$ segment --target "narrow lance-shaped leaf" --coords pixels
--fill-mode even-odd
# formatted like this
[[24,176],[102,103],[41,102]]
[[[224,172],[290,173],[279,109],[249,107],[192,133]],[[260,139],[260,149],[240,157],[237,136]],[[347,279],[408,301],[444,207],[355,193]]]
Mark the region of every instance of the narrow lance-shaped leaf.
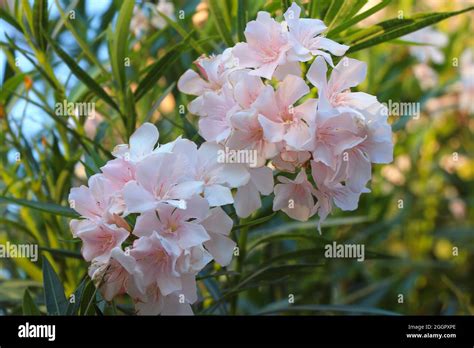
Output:
[[163,13],[159,11],[157,11],[160,16],[165,20],[167,24],[171,27],[184,39],[188,38],[188,36],[189,36],[189,43],[190,45],[194,50],[196,52],[200,55],[205,54],[206,52],[201,46],[202,42],[196,41],[193,39],[188,34],[189,30],[187,30],[178,23],[172,20],[166,15]]
[[345,0],[332,0],[330,5],[324,17],[324,22],[327,24],[332,23],[332,22],[341,8],[342,8],[344,1]]
[[43,202],[27,200],[23,199],[19,199],[11,197],[6,197],[2,196],[0,199],[0,204],[3,203],[10,204],[14,204],[26,207],[40,211],[57,215],[68,217],[76,218],[79,216],[72,208],[62,206],[52,203]]
[[47,27],[48,23],[47,0],[35,0],[33,10],[33,29],[36,41],[41,50],[44,51],[46,48],[46,44],[47,42],[44,37],[43,32],[47,33],[48,29]]
[[118,69],[114,73],[118,81],[119,86],[122,91],[124,91],[126,86],[125,61],[128,48],[128,38],[130,30],[129,30],[131,19],[133,14],[134,2],[133,0],[125,0],[121,7],[115,30],[112,50],[113,50],[111,59],[116,59],[116,64],[112,65],[113,68]]
[[192,33],[190,33],[185,39],[185,40],[171,48],[165,55],[152,65],[152,67],[148,73],[140,83],[137,88],[134,94],[135,98],[135,102],[138,102],[156,83],[161,77],[169,68],[179,57],[181,53],[190,47],[186,45]]
[[113,100],[100,86],[97,82],[93,79],[77,64],[73,58],[68,55],[65,51],[60,48],[58,44],[51,39],[46,36],[47,39],[58,55],[64,62],[69,68],[74,75],[80,80],[93,92],[100,98],[116,110],[120,112],[120,111],[117,105]]
[[68,307],[67,305],[66,315],[77,315],[79,311],[82,299],[86,286],[88,283],[89,279],[85,276],[79,285],[74,292],[73,296],[70,297],[68,301]]
[[34,302],[27,288],[24,293],[22,309],[23,315],[41,315],[41,313]]
[[347,53],[351,53],[400,37],[419,30],[425,27],[432,25],[445,19],[474,9],[474,6],[467,8],[459,11],[420,15],[412,20],[405,20],[403,25],[400,27],[397,26],[393,29],[385,29],[381,35],[369,38],[351,47]]
[[225,5],[225,1],[213,0],[209,0],[209,6],[214,19],[214,23],[221,37],[228,47],[233,46],[234,44],[226,16],[228,10],[227,10]]
[[63,286],[60,281],[58,276],[45,256],[43,259],[43,282],[44,286],[45,300],[47,311],[49,315],[64,315],[67,310],[67,301],[64,292]]
[[247,20],[246,15],[246,0],[238,0],[237,5],[238,6],[237,11],[237,28],[238,40],[241,42],[245,40],[244,32],[246,25]]
[[18,31],[23,32],[23,30],[21,26],[16,20],[16,19],[7,12],[4,8],[0,8],[0,18],[8,23],[18,30]]
[[391,0],[383,0],[383,1],[364,12],[344,22],[328,32],[326,37],[330,38],[335,37],[335,35],[349,28],[358,23],[364,19],[379,11],[385,7],[389,4]]
[[330,29],[342,22],[351,18],[358,10],[364,6],[367,1],[368,0],[348,0],[344,1],[341,8],[340,8],[335,16],[331,22],[326,23]]

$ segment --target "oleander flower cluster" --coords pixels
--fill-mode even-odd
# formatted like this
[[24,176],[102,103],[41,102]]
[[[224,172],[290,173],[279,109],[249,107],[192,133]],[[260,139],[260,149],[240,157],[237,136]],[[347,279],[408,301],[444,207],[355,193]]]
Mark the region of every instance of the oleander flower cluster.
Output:
[[[118,295],[129,294],[138,314],[192,314],[191,306],[197,299],[196,275],[213,260],[225,267],[230,264],[236,244],[229,237],[234,222],[221,207],[232,204],[238,217],[247,218],[262,206],[261,197],[274,194],[273,211],[282,211],[292,218],[304,221],[317,214],[319,218],[318,230],[336,205],[343,210],[356,210],[361,193],[370,192],[366,186],[371,177],[371,164],[392,162],[393,145],[386,110],[374,95],[350,90],[365,80],[366,64],[343,56],[349,47],[324,37],[327,28],[322,21],[304,17],[300,7],[294,3],[284,14],[284,21],[278,22],[266,12],[259,12],[256,19],[249,22],[244,32],[246,40],[216,55],[199,57],[195,63],[197,71],[190,69],[178,80],[179,91],[196,97],[188,105],[189,112],[199,117],[199,133],[205,141],[199,146],[189,140],[178,137],[174,142],[158,145],[159,131],[153,124],[145,123],[130,137],[129,144],[118,145],[112,153],[114,158],[88,179],[88,185],[72,189],[69,196],[70,204],[82,217],[70,223],[73,236],[82,240],[82,256],[90,263],[89,274],[108,302]],[[276,186],[273,174],[278,174]],[[332,57],[339,57],[336,65]]]
[[196,275],[213,259],[223,266],[229,265],[236,244],[228,237],[234,223],[220,206],[233,203],[232,188],[244,185],[250,176],[246,167],[239,164],[224,164],[217,161],[220,145],[213,143],[204,143],[199,148],[191,141],[179,138],[170,143],[156,146],[159,136],[158,130],[153,124],[145,123],[132,135],[128,144],[119,145],[113,150],[114,159],[109,161],[101,168],[101,172],[90,177],[87,185],[72,189],[69,196],[70,204],[83,218],[70,221],[70,226],[74,236],[82,240],[82,256],[91,263],[88,273],[107,301],[111,301],[116,295],[127,294],[133,299],[138,314],[192,314],[191,304],[197,300]]
[[[257,156],[256,166],[249,167],[250,181],[238,188],[234,200],[237,214],[245,218],[261,206],[260,195],[274,193],[273,210],[281,210],[294,219],[305,221],[317,213],[320,224],[336,206],[344,210],[356,210],[361,193],[370,192],[366,186],[371,177],[371,163],[391,163],[393,155],[391,128],[387,121],[387,110],[373,95],[350,90],[365,80],[367,66],[364,62],[342,56],[350,48],[325,37],[326,26],[321,20],[305,18],[300,7],[294,3],[284,14],[284,21],[278,22],[266,12],[259,12],[256,19],[248,23],[244,32],[246,42],[241,42],[217,55],[199,57],[195,62],[196,70],[188,69],[178,81],[179,91],[196,97],[188,105],[188,110],[199,117],[199,133],[205,140],[223,146],[230,151],[253,151]],[[279,173],[277,185],[273,186],[272,168]],[[262,183],[264,173],[268,178],[264,191]],[[334,65],[333,56],[338,57],[339,63]]]

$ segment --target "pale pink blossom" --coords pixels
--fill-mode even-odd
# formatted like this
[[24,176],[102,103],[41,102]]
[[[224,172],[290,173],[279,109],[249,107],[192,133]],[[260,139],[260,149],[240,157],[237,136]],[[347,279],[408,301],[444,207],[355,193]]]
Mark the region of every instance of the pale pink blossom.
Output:
[[234,198],[234,205],[237,215],[242,218],[246,218],[252,213],[261,207],[261,200],[260,195],[269,195],[273,190],[273,175],[272,170],[268,167],[264,166],[259,168],[248,168],[250,179],[247,184],[244,185],[237,188],[237,192]]
[[126,252],[123,252],[120,247],[117,247],[112,250],[110,260],[106,263],[94,262],[89,269],[89,274],[92,279],[100,289],[105,300],[110,301],[116,296],[126,293],[130,294],[133,298],[141,297],[144,290],[142,287],[143,279],[143,275],[137,266],[135,259]]
[[340,44],[321,35],[327,28],[321,20],[308,18],[300,18],[301,14],[301,9],[294,1],[284,15],[289,32],[288,37],[291,49],[288,53],[288,59],[291,61],[298,61],[305,62],[311,59],[315,56],[321,56],[333,67],[331,55],[324,51],[329,51],[332,55],[343,56],[350,46]]
[[145,295],[135,300],[135,307],[137,314],[153,316],[160,314],[165,315],[193,315],[193,312],[190,303],[186,301],[180,301],[179,294],[173,293],[165,296],[161,293],[160,289],[154,286],[150,286],[145,290]]
[[188,200],[186,209],[178,209],[172,205],[164,204],[159,205],[156,211],[149,211],[141,215],[137,219],[133,233],[138,236],[149,236],[155,232],[172,244],[175,243],[182,249],[186,249],[197,246],[210,239],[209,235],[201,224],[202,220],[207,216],[209,208],[207,201],[203,198],[199,196],[195,196]]
[[257,166],[263,166],[266,160],[272,158],[278,154],[278,149],[276,144],[268,140],[264,136],[264,130],[258,118],[258,111],[254,109],[236,112],[231,118],[231,122],[233,129],[231,134],[226,144],[230,148],[239,150],[244,149],[250,151],[256,151],[257,157]]
[[[231,261],[236,243],[228,237],[231,231],[233,223],[232,219],[219,207],[211,209],[210,213],[202,223],[202,224],[210,236],[210,240],[204,242],[204,245],[207,250],[218,263],[223,266],[229,265]],[[202,257],[197,259],[203,259]],[[203,267],[201,264],[199,267]]]
[[213,92],[220,95],[222,87],[228,83],[228,75],[237,68],[234,64],[234,58],[231,49],[227,49],[221,54],[209,57],[203,56],[199,58],[194,62],[199,72],[189,69],[182,75],[178,81],[178,89],[182,92],[186,94],[197,96],[188,106],[190,112],[197,115],[205,115],[207,108],[203,105],[205,92]]
[[350,88],[359,85],[366,78],[367,67],[365,63],[351,58],[343,58],[334,68],[328,81],[326,76],[327,70],[327,66],[323,58],[317,57],[312,64],[306,76],[309,81],[318,89],[318,111],[321,113],[335,114],[334,108],[343,107],[350,107],[357,110],[364,109],[377,102],[376,97],[363,92],[351,92]]
[[[314,193],[317,198],[317,202],[315,208],[320,218],[318,227],[320,231],[320,223],[324,221],[333,208],[333,203],[343,210],[353,210],[357,209],[359,197],[361,192],[354,192],[348,187],[335,180],[336,172],[322,162],[311,161],[311,172],[317,187]],[[367,190],[363,190],[363,192],[368,192]]]
[[190,141],[184,142],[184,141],[175,147],[174,151],[185,156],[188,164],[188,175],[197,181],[203,182],[203,195],[208,201],[210,206],[220,206],[233,203],[233,197],[231,192],[231,188],[239,187],[246,183],[250,177],[244,165],[240,164],[219,163],[219,151],[225,151],[224,146],[211,142],[205,142],[197,149],[196,145]]
[[112,153],[115,157],[136,163],[158,150],[158,148],[154,149],[159,139],[159,133],[157,128],[152,123],[145,123],[135,131],[130,138],[129,144],[120,144],[115,147]]
[[310,139],[310,130],[307,124],[311,123],[316,113],[316,100],[310,98],[297,106],[293,105],[304,96],[309,93],[309,88],[302,78],[292,75],[288,75],[279,86],[276,91],[270,86],[266,86],[252,106],[259,112],[258,119],[262,127],[265,139],[273,143],[284,141],[287,145],[293,149],[300,149]]
[[80,230],[75,233],[76,237],[82,240],[83,243],[82,248],[82,255],[86,261],[90,261],[94,260],[100,262],[107,262],[110,257],[112,250],[116,247],[120,247],[124,241],[128,238],[129,232],[123,228],[119,228],[114,225],[110,225],[103,223],[90,223],[85,226],[82,225]]
[[156,232],[153,232],[151,235],[137,239],[134,243],[130,253],[135,259],[139,269],[143,275],[143,281],[145,286],[156,285],[164,296],[168,295],[174,292],[182,289],[181,275],[176,270],[176,262],[180,253],[180,249],[167,241]]
[[[363,122],[359,123],[359,129],[364,128],[358,132],[361,134],[365,134],[365,140],[360,143],[357,147],[367,154],[372,163],[391,163],[393,160],[393,150],[394,146],[392,138],[392,129],[387,120],[388,116],[380,104],[374,104],[366,109],[361,111],[363,117]],[[359,122],[362,118],[358,118]]]
[[276,157],[272,159],[272,163],[274,167],[281,171],[293,173],[311,158],[311,153],[308,151],[296,151],[286,150],[283,148]]
[[342,155],[344,151],[353,148],[364,141],[366,135],[360,134],[360,129],[352,111],[346,109],[344,112],[330,117],[325,117],[320,113],[318,113],[315,121],[311,126],[311,140],[308,144],[308,149],[312,151],[314,161],[320,161],[332,168],[336,167],[338,158]]
[[228,138],[231,132],[232,126],[229,118],[240,108],[233,96],[231,89],[224,86],[220,94],[208,92],[203,95],[202,106],[205,111],[199,121],[199,133],[206,141],[215,142],[223,142]]
[[313,189],[312,184],[307,180],[307,175],[304,169],[301,169],[296,178],[292,180],[283,176],[279,176],[278,179],[280,183],[274,187],[275,197],[273,204],[273,210],[276,211],[281,210],[287,214],[291,218],[301,221],[306,221],[315,213],[315,205],[312,193]]
[[238,43],[233,49],[233,54],[238,60],[239,67],[250,68],[255,68],[250,73],[251,75],[260,76],[271,80],[276,68],[286,62],[286,54],[290,47],[288,40],[287,33],[283,30],[283,26],[272,18],[269,13],[261,11],[257,15],[257,19],[248,23],[244,33],[247,42],[243,43]]
[[[173,153],[157,153],[148,157],[147,160],[139,163],[136,168],[136,181],[131,181],[126,184],[123,189],[123,194],[125,202],[127,206],[127,213],[142,213],[156,208],[158,204],[165,203],[181,209],[186,209],[186,200],[197,194],[201,193],[203,189],[203,182],[199,181],[189,180],[185,161],[182,161],[183,157]],[[173,162],[173,166],[168,165]]]

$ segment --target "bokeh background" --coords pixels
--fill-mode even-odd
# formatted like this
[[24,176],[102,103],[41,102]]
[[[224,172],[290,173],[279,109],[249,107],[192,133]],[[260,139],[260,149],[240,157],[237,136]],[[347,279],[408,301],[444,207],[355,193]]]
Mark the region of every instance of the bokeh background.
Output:
[[[348,55],[368,63],[368,79],[357,89],[377,96],[381,102],[418,102],[421,107],[420,117],[390,116],[395,146],[393,164],[374,166],[370,194],[362,195],[358,211],[350,212],[335,211],[323,226],[321,235],[316,231],[316,219],[305,223],[296,222],[279,213],[271,217],[272,196],[264,198],[264,206],[254,218],[262,218],[261,223],[248,228],[247,252],[241,265],[233,264],[225,271],[212,264],[203,271],[199,282],[200,300],[194,307],[197,314],[255,314],[268,313],[315,314],[395,314],[474,315],[474,222],[474,76],[473,10],[435,24],[432,28],[447,36],[447,44],[439,48],[444,58],[442,62],[421,61],[412,54],[413,42],[393,40]],[[126,87],[121,90],[113,71],[107,29],[115,27],[121,2],[103,0],[77,1],[47,1],[49,36],[95,81],[109,94],[121,101],[120,108],[128,118],[133,112],[134,122],[128,127],[120,114],[106,103],[81,81],[50,47],[44,52],[29,30],[22,32],[2,17],[0,35],[0,82],[0,242],[39,244],[41,255],[50,261],[68,297],[82,284],[84,294],[94,305],[78,309],[78,314],[130,314],[132,306],[126,297],[111,304],[105,303],[86,278],[87,264],[80,255],[80,243],[72,239],[67,218],[67,197],[70,188],[82,184],[103,163],[116,144],[125,143],[134,127],[148,120],[159,126],[161,144],[182,135],[198,142],[196,117],[179,111],[189,100],[175,88],[177,80],[199,55],[222,52],[229,43],[222,38],[217,21],[228,23],[234,34],[229,40],[239,41],[239,24],[235,22],[241,1],[221,1],[218,9],[212,1],[173,1],[159,8],[168,20],[155,11],[156,3],[137,2],[127,43],[130,65],[126,70]],[[41,257],[37,262],[19,258],[2,258],[0,262],[0,315],[24,314],[25,289],[40,310],[45,313]],[[398,16],[409,17],[419,13],[456,11],[474,5],[473,1],[429,1],[395,0],[338,37],[343,42],[358,30]],[[362,263],[349,259],[324,259],[324,245],[331,242],[365,244],[366,260]],[[95,101],[95,118],[54,116],[54,105],[65,98],[69,101]],[[156,62],[162,62],[163,68],[151,89],[134,105],[130,106],[129,91],[134,91]],[[246,16],[249,21],[262,9],[281,16],[281,1],[246,1]],[[18,19],[14,9],[23,6],[20,2],[0,0],[1,11]],[[319,16],[325,14],[326,1],[299,2]],[[169,51],[187,37],[187,44],[171,62]],[[233,273],[240,266],[240,288],[233,288]],[[44,203],[29,206],[23,201],[13,202],[11,198]],[[368,1],[360,12],[372,7],[381,1]],[[24,23],[28,22],[29,11],[22,9]],[[74,11],[75,19],[62,21],[70,12]],[[236,241],[241,230],[233,231]]]

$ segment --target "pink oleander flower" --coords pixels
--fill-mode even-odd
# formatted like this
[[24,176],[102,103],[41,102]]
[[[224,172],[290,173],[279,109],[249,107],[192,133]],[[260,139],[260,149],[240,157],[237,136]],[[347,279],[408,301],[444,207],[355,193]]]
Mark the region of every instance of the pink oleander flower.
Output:
[[189,110],[194,114],[205,116],[207,108],[203,104],[205,92],[212,92],[219,94],[223,86],[227,85],[229,76],[237,67],[234,66],[234,59],[229,48],[221,54],[209,57],[202,56],[194,62],[199,72],[189,69],[182,75],[178,81],[178,89],[184,93],[197,96],[188,106]]
[[202,106],[205,111],[199,121],[199,133],[206,141],[213,142],[224,142],[230,135],[232,128],[230,119],[233,113],[240,109],[233,96],[231,89],[224,86],[220,94],[208,92],[203,95]]
[[301,9],[296,3],[292,3],[284,15],[289,32],[288,36],[291,47],[287,57],[291,61],[298,61],[305,62],[311,59],[315,56],[321,56],[333,67],[333,62],[330,54],[324,51],[329,51],[332,55],[341,56],[349,49],[349,46],[336,43],[335,41],[326,38],[321,35],[327,28],[321,20],[308,18],[300,18],[301,14]]
[[[72,189],[69,198],[72,206],[82,217],[69,223],[74,237],[82,239],[82,256],[91,263],[89,274],[107,301],[125,294],[131,297],[137,313],[144,315],[185,315],[193,313],[191,305],[198,300],[196,277],[213,260],[224,267],[231,263],[236,243],[230,238],[233,222],[226,212],[231,204],[238,218],[247,218],[262,206],[261,197],[274,193],[273,211],[282,211],[291,218],[304,222],[317,214],[319,218],[317,227],[321,232],[321,224],[336,207],[346,211],[356,209],[362,193],[370,192],[367,186],[371,178],[372,163],[390,163],[393,159],[392,131],[384,108],[374,95],[350,91],[365,80],[367,67],[364,62],[344,57],[334,68],[331,55],[343,56],[349,47],[323,37],[326,27],[322,21],[303,17],[300,7],[294,3],[284,14],[285,21],[279,23],[266,12],[259,12],[256,19],[248,23],[245,32],[246,41],[226,49],[222,54],[200,57],[195,61],[196,71],[188,69],[178,81],[178,90],[196,97],[188,105],[189,112],[199,116],[199,134],[206,140],[199,147],[192,141],[179,137],[168,144],[158,144],[159,132],[153,124],[145,123],[132,134],[128,144],[117,145],[112,153],[114,157],[101,168],[102,172],[89,177],[88,185]],[[274,185],[275,173],[279,181]]]
[[321,57],[317,57],[312,64],[306,76],[313,85],[318,88],[318,93],[319,97],[318,104],[318,111],[321,113],[338,113],[332,109],[340,107],[350,107],[357,110],[364,109],[375,103],[378,103],[376,97],[363,92],[351,92],[350,88],[358,85],[365,80],[367,68],[365,63],[354,59],[344,58],[334,67],[328,82],[326,76],[327,70],[327,66],[325,62]]
[[283,176],[277,177],[281,184],[277,184],[274,189],[275,197],[273,204],[273,211],[282,210],[289,216],[294,219],[301,221],[307,221],[315,212],[315,205],[312,192],[314,188],[308,180],[307,175],[304,169],[302,168],[294,180],[289,179]]
[[252,213],[261,207],[261,202],[260,195],[269,195],[273,189],[273,177],[272,170],[268,167],[261,167],[257,168],[248,168],[248,172],[250,176],[250,180],[243,186],[237,188],[237,192],[234,198],[234,205],[237,215],[242,218],[246,218]]
[[260,113],[258,119],[262,127],[264,136],[269,142],[276,143],[283,141],[292,149],[299,149],[310,139],[310,131],[308,126],[316,112],[316,100],[312,99],[307,100],[298,106],[293,106],[296,102],[309,93],[309,88],[302,78],[292,75],[288,75],[281,83],[276,91],[270,86],[266,86],[252,106]]
[[[284,22],[278,22],[266,12],[259,12],[256,19],[248,23],[245,32],[246,41],[225,49],[223,62],[233,61],[234,65],[219,63],[218,77],[207,78],[207,73],[201,72],[202,78],[196,73],[188,71],[181,78],[178,87],[182,92],[199,96],[191,102],[190,111],[199,116],[199,133],[209,142],[214,142],[231,150],[255,154],[255,165],[246,164],[249,177],[242,181],[218,185],[237,190],[233,193],[233,204],[238,217],[247,217],[261,207],[261,196],[275,191],[274,210],[281,210],[291,217],[303,221],[318,213],[321,223],[332,210],[333,202],[343,210],[354,209],[361,193],[370,192],[366,187],[371,178],[371,163],[390,163],[393,158],[392,134],[385,109],[374,95],[351,90],[365,80],[367,68],[364,62],[344,57],[334,68],[332,56],[343,56],[349,47],[323,37],[327,27],[319,19],[305,18],[301,8],[294,2],[284,14]],[[307,178],[312,167],[324,170],[325,179],[313,185]],[[280,176],[280,183],[273,189],[273,170],[294,175]],[[290,209],[286,201],[293,195],[297,197],[298,208]],[[304,70],[301,65],[314,59],[312,64]],[[229,196],[220,203],[232,201]],[[332,69],[328,77],[328,64]],[[341,198],[342,193],[346,195],[346,200]],[[306,76],[302,76],[302,71],[307,71]],[[302,77],[309,81],[309,86]]]
[[232,132],[226,144],[229,148],[238,150],[243,149],[250,151],[256,151],[257,157],[257,166],[262,166],[265,164],[266,160],[275,157],[278,153],[278,149],[276,144],[266,139],[264,135],[264,130],[258,118],[259,114],[257,110],[252,109],[250,110],[236,112],[231,118]]
[[144,236],[134,241],[133,247],[130,251],[130,255],[136,260],[138,268],[143,274],[144,287],[152,285],[157,286],[163,295],[165,296],[182,289],[182,285],[180,275],[176,270],[176,262],[181,250],[175,243],[170,243],[155,231],[148,236]]
[[247,42],[243,43],[238,43],[233,49],[233,54],[238,60],[238,66],[246,68],[255,68],[249,74],[263,77],[267,79],[271,79],[277,67],[285,63],[287,59],[286,54],[290,47],[288,40],[288,36],[282,25],[274,20],[267,12],[260,11],[257,15],[257,19],[248,23],[244,32]]
[[[223,146],[215,143],[204,143],[199,148],[191,141],[179,138],[169,144],[157,145],[158,131],[152,124],[144,123],[130,138],[130,144],[118,145],[113,153],[117,158],[105,163],[101,172],[90,177],[87,185],[72,189],[69,198],[72,206],[83,218],[71,221],[73,236],[83,241],[82,252],[85,261],[91,261],[89,274],[108,302],[116,296],[127,294],[132,298],[138,314],[192,314],[191,304],[197,300],[196,276],[212,259],[226,267],[231,262],[235,243],[228,237],[234,223],[221,208],[212,206],[233,203],[231,188],[246,185],[252,178],[245,165],[218,163],[216,154]],[[127,220],[133,214],[137,219]]]
[[[181,209],[186,209],[186,200],[201,192],[203,188],[203,181],[188,180],[188,172],[186,167],[186,163],[182,160],[184,156],[173,153],[157,153],[147,158],[147,160],[139,163],[136,168],[136,180],[128,182],[123,189],[124,198],[127,208],[127,213],[143,213],[155,209],[161,203],[165,203]],[[169,163],[176,164],[170,168]]]
[[110,260],[106,263],[97,262],[93,263],[89,269],[89,274],[91,278],[101,290],[105,299],[108,301],[112,301],[115,296],[128,293],[133,297],[138,296],[143,292],[142,283],[143,285],[143,275],[137,266],[136,260],[131,256],[123,251],[120,247],[116,247],[111,252]]
[[[341,184],[335,177],[336,173],[328,166],[321,162],[311,161],[311,169],[312,175],[317,187],[314,193],[317,198],[317,203],[315,209],[320,217],[318,228],[320,231],[320,223],[325,220],[329,213],[332,211],[333,203],[343,210],[353,210],[357,209],[359,197],[361,192],[354,192],[347,186]],[[365,189],[364,192],[368,192]]]

